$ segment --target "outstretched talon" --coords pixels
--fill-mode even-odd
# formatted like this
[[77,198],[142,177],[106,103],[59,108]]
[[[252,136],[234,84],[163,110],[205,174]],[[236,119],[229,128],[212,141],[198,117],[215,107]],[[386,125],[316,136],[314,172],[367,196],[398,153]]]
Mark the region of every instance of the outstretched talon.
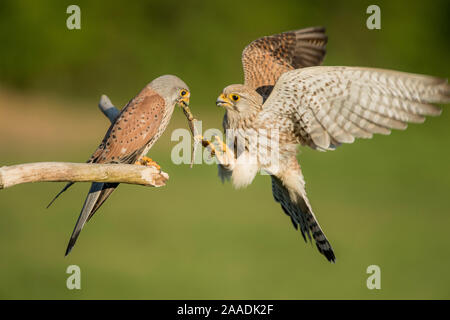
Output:
[[212,136],[212,140],[216,140],[214,141],[217,142],[218,146],[216,147],[215,143],[206,139],[203,136],[199,135],[193,138],[197,141],[201,141],[203,147],[208,148],[211,150],[211,156],[217,155],[216,154],[218,149],[221,153],[227,153],[227,145],[223,142],[219,136]]
[[137,161],[136,162],[135,164],[147,166],[151,166],[157,168],[159,170],[161,170],[161,167],[154,161],[151,158],[144,156],[142,158]]
[[219,136],[215,135],[213,137],[215,141],[219,144],[220,149],[222,153],[226,153],[228,152],[227,147],[227,145],[223,142]]
[[201,142],[203,147],[211,149],[210,150],[211,157],[212,156],[214,156],[216,152],[216,149],[213,143],[210,141],[206,139],[201,135],[197,135],[199,136],[195,136],[194,139],[195,141],[199,141]]
[[208,148],[210,152],[211,157],[216,157],[220,164],[224,165],[228,165],[233,162],[234,157],[233,154],[227,146],[221,139],[219,136],[212,136],[212,141],[206,140],[203,136],[199,135],[193,138],[197,141],[201,141],[203,147]]

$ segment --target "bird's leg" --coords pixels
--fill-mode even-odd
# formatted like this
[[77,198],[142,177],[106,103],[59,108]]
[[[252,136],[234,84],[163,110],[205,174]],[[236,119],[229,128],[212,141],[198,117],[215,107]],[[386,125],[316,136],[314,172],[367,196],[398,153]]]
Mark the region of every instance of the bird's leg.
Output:
[[202,136],[197,136],[194,138],[200,140],[204,148],[209,148],[211,157],[215,156],[218,160],[220,164],[224,165],[228,165],[234,161],[234,154],[221,139],[217,136],[212,137],[215,141],[213,142],[206,139]]
[[140,165],[148,166],[152,166],[158,169],[159,170],[161,170],[161,167],[154,161],[151,158],[144,156],[143,157],[139,159],[139,160],[135,162],[135,164]]
[[211,149],[210,150],[211,156],[214,156],[216,152],[216,149],[213,143],[210,141],[206,139],[201,135],[198,135],[194,137],[195,142],[196,141],[200,141],[201,142],[203,147]]
[[213,140],[217,141],[218,146],[219,146],[221,154],[222,153],[226,153],[228,152],[228,148],[226,144],[223,142],[219,136],[216,135],[212,137],[215,139]]
[[216,151],[216,156],[220,164],[227,168],[231,168],[234,167],[234,164],[236,160],[235,157],[234,152],[229,148],[228,148],[227,144],[223,142],[219,136],[213,136],[214,139],[217,143],[220,153],[217,153],[217,148]]

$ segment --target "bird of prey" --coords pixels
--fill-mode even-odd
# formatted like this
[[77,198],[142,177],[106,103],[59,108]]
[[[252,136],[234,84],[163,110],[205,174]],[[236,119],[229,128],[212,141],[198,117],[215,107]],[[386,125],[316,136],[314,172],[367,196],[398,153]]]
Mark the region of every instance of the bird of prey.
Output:
[[[330,66],[317,66],[323,61],[327,39],[321,26],[261,38],[254,41],[244,49],[242,56],[245,83],[226,86],[215,103],[226,109],[223,124],[225,131],[233,130],[232,139],[227,135],[227,145],[222,143],[220,147],[222,154],[231,152],[231,159],[226,163],[219,163],[219,176],[223,179],[230,179],[235,187],[243,187],[250,184],[258,171],[262,169],[271,175],[273,196],[291,220],[295,228],[299,228],[304,239],[314,240],[319,251],[331,262],[335,262],[335,254],[319,224],[306,195],[304,179],[296,155],[299,144],[323,151],[332,150],[344,143],[351,143],[357,138],[371,138],[374,133],[389,134],[391,129],[406,129],[407,122],[421,123],[425,120],[424,116],[437,116],[442,111],[432,103],[450,103],[450,88],[446,79],[388,70],[358,67]],[[252,132],[264,137],[268,141],[276,137],[278,145],[276,161],[268,159],[269,152],[261,152],[261,144],[256,144],[257,152],[254,144],[248,143]]]
[[[173,112],[175,105],[185,106],[189,105],[190,92],[188,86],[178,77],[171,75],[162,75],[151,82],[123,108],[114,123],[112,123],[101,143],[87,162],[92,163],[110,163],[133,164],[138,163],[160,167],[149,158],[144,157],[150,149],[166,129]],[[119,184],[115,183],[101,183],[93,182],[72,234],[66,251],[66,255],[70,253],[84,225],[94,214]],[[50,202],[49,206],[59,195],[74,184],[71,182]]]

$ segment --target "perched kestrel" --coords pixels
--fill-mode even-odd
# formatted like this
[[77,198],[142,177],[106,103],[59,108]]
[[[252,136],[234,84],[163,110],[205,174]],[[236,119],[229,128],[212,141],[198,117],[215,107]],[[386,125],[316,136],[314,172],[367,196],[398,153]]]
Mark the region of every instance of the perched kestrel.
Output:
[[[343,143],[351,143],[357,138],[371,138],[374,133],[389,134],[391,129],[406,129],[406,122],[423,123],[425,115],[439,116],[441,110],[431,103],[450,103],[450,87],[445,79],[387,70],[355,67],[336,67],[312,66],[321,63],[325,52],[326,39],[323,28],[312,28],[261,38],[251,43],[243,52],[242,58],[245,80],[245,85],[236,84],[226,87],[218,98],[216,104],[226,109],[223,124],[224,130],[234,129],[232,148],[223,145],[222,151],[232,152],[232,160],[225,164],[219,164],[219,175],[222,179],[231,178],[234,187],[242,187],[250,184],[259,170],[263,169],[271,175],[273,196],[291,220],[295,228],[299,227],[303,238],[314,238],[318,250],[331,262],[335,262],[335,255],[313,212],[305,192],[305,184],[301,169],[296,157],[298,145],[306,145],[317,150],[332,150]],[[249,142],[249,132],[257,132],[269,141],[276,136],[278,144],[277,165],[268,157],[268,152],[252,152]],[[234,145],[236,138],[245,142],[241,147]]]
[[[152,81],[134,98],[123,108],[115,121],[109,128],[101,143],[87,163],[113,163],[132,164],[139,162],[144,164],[150,162],[158,167],[151,159],[144,157],[165,130],[171,117],[176,104],[187,106],[189,102],[190,93],[187,85],[177,77],[172,75],[164,75]],[[115,183],[101,183],[93,182],[72,234],[66,251],[66,255],[71,251],[84,225],[94,214],[119,184]],[[63,192],[74,183],[70,183],[54,198],[50,204]]]

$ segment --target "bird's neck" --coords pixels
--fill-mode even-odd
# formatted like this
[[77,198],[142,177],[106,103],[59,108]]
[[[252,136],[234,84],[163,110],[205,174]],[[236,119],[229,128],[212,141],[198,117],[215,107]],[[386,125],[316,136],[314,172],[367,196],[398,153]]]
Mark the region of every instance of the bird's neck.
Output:
[[248,110],[244,112],[239,112],[232,110],[227,110],[225,114],[225,116],[227,124],[227,128],[244,129],[252,129],[254,125],[258,112],[258,110]]

